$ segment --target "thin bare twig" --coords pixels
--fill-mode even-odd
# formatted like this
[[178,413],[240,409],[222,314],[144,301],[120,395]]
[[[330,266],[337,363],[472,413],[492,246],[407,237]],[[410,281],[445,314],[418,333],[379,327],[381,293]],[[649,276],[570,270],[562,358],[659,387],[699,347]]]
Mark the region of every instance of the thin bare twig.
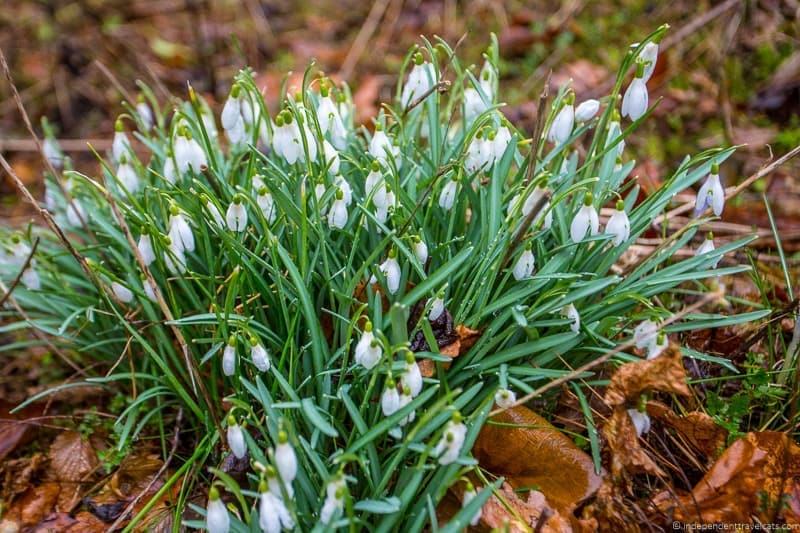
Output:
[[4,296],[0,300],[0,307],[1,309],[21,280],[25,272],[30,265],[40,241],[41,240],[37,237],[34,242],[28,255],[19,272],[8,288],[2,288],[3,292],[5,292]]
[[374,33],[388,5],[389,0],[375,0],[366,19],[349,50],[343,62],[339,73],[342,79],[349,79],[352,72],[359,60],[365,49],[367,44]]

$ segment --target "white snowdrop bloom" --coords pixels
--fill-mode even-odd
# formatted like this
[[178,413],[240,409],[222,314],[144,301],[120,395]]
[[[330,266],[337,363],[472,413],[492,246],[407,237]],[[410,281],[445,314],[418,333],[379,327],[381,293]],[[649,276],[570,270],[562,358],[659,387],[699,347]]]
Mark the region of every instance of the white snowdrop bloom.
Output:
[[407,107],[417,99],[429,92],[436,82],[436,74],[434,66],[431,63],[424,61],[422,54],[418,52],[414,56],[414,65],[409,75],[401,95],[401,101],[404,107]]
[[254,337],[250,339],[251,345],[251,359],[253,363],[259,371],[264,372],[269,371],[271,364],[269,355],[265,347]]
[[383,181],[383,176],[379,162],[376,160],[372,162],[370,170],[365,181],[365,193],[368,198],[371,194],[375,205],[385,205],[385,198],[380,198],[379,195],[380,191],[385,197],[385,189],[379,190],[379,185],[381,185]]
[[124,190],[131,194],[135,194],[138,190],[140,185],[140,181],[137,173],[133,166],[128,162],[127,158],[124,154],[120,160],[120,164],[117,169],[117,181],[123,186]]
[[195,242],[193,233],[189,224],[186,218],[179,210],[177,206],[173,204],[170,208],[169,229],[168,234],[174,247],[179,248],[184,251],[191,252],[195,250]]
[[231,415],[228,417],[227,438],[229,448],[230,447],[231,451],[236,458],[241,459],[247,455],[247,448],[242,427],[237,423],[235,418]]
[[207,169],[208,163],[205,152],[199,143],[191,137],[188,129],[184,128],[182,132],[176,138],[174,144],[174,156],[179,175],[185,174],[189,169],[198,174]]
[[271,224],[275,222],[277,216],[277,212],[273,196],[268,191],[266,187],[262,186],[259,190],[256,200],[258,205],[267,221]]
[[154,287],[152,283],[148,281],[142,274],[142,283],[144,292],[147,298],[152,302],[157,302],[157,299]]
[[463,94],[464,108],[464,114],[465,122],[468,124],[472,123],[479,115],[489,109],[491,102],[485,102],[481,96],[480,92],[476,89],[471,87],[465,89]]
[[295,524],[279,493],[274,493],[274,491],[265,487],[259,487],[265,490],[260,490],[259,503],[259,525],[263,533],[279,533],[284,529],[289,530],[294,529]]
[[412,240],[412,246],[413,252],[415,256],[422,266],[424,267],[428,258],[429,254],[428,248],[426,243],[422,240],[420,236],[414,236]]
[[379,361],[383,354],[381,345],[379,340],[374,336],[372,323],[368,321],[365,325],[364,330],[360,339],[355,348],[355,353],[354,357],[357,364],[364,366],[368,370],[373,368]]
[[[615,108],[612,112],[612,121],[609,123],[608,132],[605,143],[605,147],[609,147],[620,135],[622,130],[619,121],[619,114]],[[620,139],[615,146],[617,152],[617,156],[620,157],[624,151],[625,145],[624,139]]]
[[651,425],[650,419],[647,413],[634,409],[628,409],[627,412],[634,426],[638,437],[649,432]]
[[437,295],[431,303],[430,310],[428,316],[429,320],[434,321],[438,319],[444,312],[445,309],[443,297],[441,295]]
[[613,235],[612,243],[614,246],[618,246],[629,239],[630,235],[630,222],[628,216],[624,210],[624,202],[621,200],[616,203],[616,208],[607,223],[604,234]]
[[599,110],[600,104],[598,100],[594,99],[590,99],[579,104],[575,110],[575,120],[580,123],[589,121],[596,115]]
[[487,170],[493,161],[491,158],[493,154],[492,141],[484,138],[482,132],[478,131],[474,138],[470,142],[465,160],[465,168],[470,174],[474,174],[481,170]]
[[338,152],[331,143],[326,140],[323,140],[323,150],[327,167],[330,174],[334,175],[338,174],[340,167],[340,157]]
[[200,117],[207,134],[211,140],[216,140],[218,136],[218,132],[213,113],[206,100],[202,98],[198,100],[201,104],[201,110]]
[[299,129],[293,115],[288,110],[284,110],[275,118],[275,127],[272,140],[273,149],[277,154],[281,156],[291,165],[295,163],[300,157],[300,153],[303,149]]
[[330,92],[330,88],[326,82],[320,86],[320,95],[321,95],[317,109],[317,117],[321,130],[323,134],[327,133],[340,127],[343,129],[343,124],[337,104],[333,102]]
[[381,405],[382,413],[387,417],[395,413],[400,407],[400,396],[395,382],[390,376],[386,382],[384,390],[381,397]]
[[466,435],[467,427],[463,424],[460,413],[454,412],[452,419],[448,422],[444,432],[434,451],[434,456],[438,458],[438,462],[442,465],[447,465],[456,461],[460,455]]
[[376,124],[376,128],[369,145],[369,154],[384,164],[390,158],[394,159],[395,165],[399,168],[401,162],[399,158],[399,147],[395,146],[380,124]]
[[174,158],[171,152],[169,152],[165,160],[163,169],[162,174],[165,180],[172,185],[173,185],[177,182],[179,175]]
[[572,221],[570,228],[570,235],[572,240],[577,243],[581,241],[586,237],[587,233],[592,236],[596,235],[599,230],[599,219],[598,214],[593,204],[593,194],[587,193],[584,198],[583,206],[577,212]]
[[236,340],[235,336],[231,335],[228,340],[223,351],[222,362],[222,368],[224,376],[230,376],[234,375],[236,366]]
[[234,197],[226,212],[226,222],[229,230],[237,232],[242,232],[246,229],[248,218],[247,211],[241,195],[237,193]]
[[328,214],[328,224],[333,228],[342,229],[346,226],[348,218],[347,204],[344,198],[344,193],[340,187],[336,192],[336,196],[332,206]]
[[513,276],[518,281],[524,280],[530,278],[534,269],[535,263],[535,259],[531,249],[530,244],[528,245],[518,259],[513,269]]
[[725,191],[720,182],[718,165],[714,163],[711,168],[711,172],[697,193],[695,204],[695,216],[701,215],[708,207],[712,207],[714,215],[719,216],[722,214],[725,203]]
[[346,490],[343,481],[336,480],[329,483],[326,489],[326,498],[320,511],[320,522],[324,525],[330,524],[333,519],[344,508],[344,498]]
[[140,95],[135,108],[136,112],[140,119],[143,125],[144,131],[149,131],[153,127],[154,123],[154,119],[152,111],[149,105],[147,104],[142,95]]
[[123,156],[126,156],[132,154],[132,150],[129,138],[125,132],[122,120],[118,119],[115,123],[115,133],[112,142],[112,157],[115,162],[119,162]]
[[504,124],[497,129],[491,142],[492,159],[496,161],[502,158],[512,140],[512,135],[508,127]]
[[322,216],[327,212],[327,207],[322,203],[326,190],[324,182],[320,179],[316,184],[314,190],[314,194],[318,210]]
[[11,251],[16,263],[20,263],[24,262],[31,253],[31,249],[29,245],[20,239],[19,235],[14,235],[12,238],[12,246]]
[[440,194],[438,202],[440,207],[448,211],[453,207],[456,197],[458,185],[458,178],[456,173],[447,182],[444,186]]
[[[700,246],[696,249],[695,255],[697,256],[709,253],[715,251],[715,246],[713,240],[713,233],[709,232],[706,238]],[[722,257],[717,257],[714,261],[711,266],[711,267],[716,269]]]
[[506,409],[511,407],[515,404],[516,400],[516,394],[512,391],[505,388],[500,388],[495,394],[495,402],[498,406],[498,407]]
[[208,211],[211,217],[211,219],[217,226],[221,228],[225,228],[227,224],[225,219],[216,204],[211,201],[204,193],[201,197],[201,201]]
[[639,54],[639,58],[644,64],[644,69],[642,79],[646,82],[651,78],[656,66],[659,49],[659,45],[653,42],[649,42],[644,46]]
[[83,222],[88,220],[88,215],[83,206],[78,200],[73,198],[69,203],[66,210],[67,222],[72,227],[77,227],[81,226]]
[[658,325],[654,322],[650,320],[645,320],[636,326],[634,330],[633,338],[636,348],[643,349],[655,341],[658,334]]
[[61,169],[64,162],[64,155],[57,140],[51,137],[46,137],[43,142],[43,152],[46,158],[55,169]]
[[124,303],[129,303],[133,300],[134,296],[131,290],[117,281],[111,283],[111,288],[113,293],[117,299]]
[[[241,87],[235,83],[232,87],[231,91],[223,107],[220,118],[222,126],[232,144],[237,144],[243,140],[245,135],[245,119],[243,115],[243,97]],[[252,115],[252,108],[248,108],[248,112]]]
[[[297,129],[298,135],[294,141],[299,145],[299,151],[298,155],[301,162],[306,162],[306,149],[307,151],[309,161],[317,161],[318,147],[316,137],[312,132],[308,125],[308,121],[307,120],[300,124]],[[305,140],[305,145],[303,144],[303,140]]]
[[667,335],[662,331],[655,337],[652,340],[648,345],[648,351],[646,359],[651,360],[657,358],[669,345],[669,341]]
[[227,508],[224,503],[220,498],[218,490],[212,486],[209,492],[207,507],[206,524],[206,528],[209,533],[228,533],[230,529],[230,519]]
[[621,113],[623,117],[629,117],[632,121],[636,121],[644,115],[647,110],[649,101],[648,90],[645,81],[641,78],[644,66],[640,63],[638,64],[636,76],[627,89],[623,98],[621,109]]
[[285,431],[280,431],[278,435],[278,443],[275,449],[275,464],[281,479],[285,485],[291,484],[297,476],[297,458],[294,450],[289,442],[288,435]]
[[244,124],[244,121],[241,119],[236,122],[233,128],[229,129],[225,131],[231,146],[237,146],[246,143],[248,139],[248,134]]
[[[401,409],[408,405],[413,399],[409,387],[403,387],[400,396],[400,409]],[[415,412],[413,409],[409,414],[404,417],[398,422],[398,426],[404,426],[412,422],[415,418]]]
[[37,291],[41,289],[41,280],[39,275],[33,265],[33,261],[31,261],[31,266],[30,266],[24,270],[20,279],[21,283],[28,289],[33,291]]
[[[373,201],[375,205],[375,215],[377,220],[382,223],[386,222],[389,216],[389,212],[397,207],[397,200],[395,194],[387,184],[382,183],[378,186],[378,190],[373,198]],[[376,202],[374,198],[378,198],[381,199],[380,203]]]
[[[539,184],[534,189],[526,198],[521,207],[521,214],[523,219],[527,218],[536,206],[542,197],[550,193],[545,184]],[[543,228],[546,230],[551,228],[553,219],[553,214],[549,202],[545,202],[541,207],[539,212],[532,222],[532,226],[536,224],[544,218]],[[510,216],[520,207],[521,198],[521,194],[518,194],[513,197],[508,206],[507,215]]]
[[575,118],[575,114],[574,107],[571,101],[571,94],[567,99],[565,104],[559,111],[553,121],[547,135],[547,139],[551,142],[557,145],[562,145],[568,140],[571,135],[574,126]]
[[[402,272],[399,264],[396,258],[397,252],[393,247],[389,253],[387,259],[378,267],[385,277],[388,291],[392,294],[396,293],[399,288]],[[369,281],[374,284],[377,280],[374,275]]]
[[338,189],[342,191],[343,195],[343,199],[348,207],[352,202],[352,189],[349,183],[345,180],[343,176],[339,175],[334,178],[334,184]]
[[[466,487],[462,499],[462,508],[466,507],[477,495],[474,487],[471,482],[467,482]],[[482,515],[482,509],[479,507],[475,514],[471,517],[470,522],[470,526],[476,526],[479,522]]]
[[404,390],[407,388],[412,397],[416,397],[421,392],[423,384],[421,371],[413,353],[408,352],[406,356],[404,372],[401,375],[401,384]]
[[164,254],[164,261],[168,271],[173,274],[183,274],[186,270],[186,259],[183,246],[170,238],[169,241],[169,245],[167,250]]
[[561,309],[561,314],[565,317],[571,321],[570,328],[572,332],[577,333],[580,331],[580,326],[581,322],[579,313],[573,304],[568,304]]

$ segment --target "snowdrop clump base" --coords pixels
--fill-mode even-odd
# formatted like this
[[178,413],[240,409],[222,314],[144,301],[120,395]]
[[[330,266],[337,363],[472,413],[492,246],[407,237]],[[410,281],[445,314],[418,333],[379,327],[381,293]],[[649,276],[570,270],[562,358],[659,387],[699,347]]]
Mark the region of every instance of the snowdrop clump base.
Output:
[[[464,506],[448,525],[449,530],[475,522],[498,481],[472,458],[469,450],[493,408],[510,408],[536,387],[575,368],[636,334],[650,356],[657,356],[670,333],[758,317],[698,315],[660,330],[658,322],[671,315],[674,291],[701,292],[720,275],[744,271],[748,266],[716,266],[720,259],[749,241],[703,245],[694,257],[678,261],[673,252],[696,243],[695,234],[707,220],[706,205],[721,213],[718,170],[732,149],[717,149],[687,157],[657,190],[642,200],[625,140],[648,115],[647,85],[664,27],[629,49],[610,96],[577,104],[568,85],[553,97],[533,140],[505,119],[498,89],[498,49],[493,39],[477,77],[459,62],[445,41],[426,42],[408,54],[394,104],[386,105],[367,128],[354,125],[355,110],[347,87],[307,71],[301,87],[290,87],[278,109],[268,109],[249,71],[239,73],[219,116],[197,93],[165,112],[148,89],[117,122],[112,149],[99,177],[73,172],[52,140],[47,145],[54,163],[67,165],[61,176],[49,176],[46,205],[86,265],[82,265],[53,233],[34,227],[23,233],[2,232],[2,280],[11,284],[38,238],[40,242],[3,314],[35,328],[85,361],[106,363],[108,370],[86,380],[108,388],[128,384],[136,391],[115,426],[118,446],[127,446],[145,432],[167,438],[179,409],[196,439],[185,462],[201,474],[181,484],[181,503],[196,489],[211,486],[206,507],[191,506],[204,518],[185,522],[212,532],[353,529],[420,531],[430,525],[436,505],[451,485],[462,484]],[[618,261],[666,208],[674,195],[710,176],[695,219],[630,269],[620,269]],[[456,325],[479,331],[475,344],[454,358],[440,352],[458,337]],[[250,473],[240,483],[214,466],[227,454],[249,462]],[[631,410],[643,432],[648,422]],[[176,484],[187,466],[168,481]]]

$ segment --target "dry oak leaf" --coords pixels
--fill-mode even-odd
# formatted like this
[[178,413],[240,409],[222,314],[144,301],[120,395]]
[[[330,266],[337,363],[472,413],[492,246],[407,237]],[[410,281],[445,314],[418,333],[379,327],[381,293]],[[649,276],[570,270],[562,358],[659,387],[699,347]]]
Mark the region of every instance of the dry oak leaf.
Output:
[[52,512],[58,500],[61,488],[59,484],[54,482],[46,482],[30,488],[17,500],[13,503],[0,525],[0,531],[17,531],[26,527],[33,526],[39,523]]
[[482,428],[473,448],[473,453],[482,467],[497,476],[504,476],[513,488],[535,488],[542,492],[552,506],[565,516],[570,515],[577,505],[595,492],[600,485],[601,479],[595,472],[591,458],[549,422],[524,406],[517,406],[492,417]]
[[761,523],[777,523],[781,520],[794,521],[798,518],[791,507],[791,501],[797,489],[797,480],[800,476],[800,447],[788,435],[778,432],[752,432],[735,442],[726,450],[689,494],[676,499],[665,491],[653,500],[659,509],[674,520],[710,523],[752,523],[755,516]]
[[679,346],[673,343],[666,349],[662,355],[651,360],[644,360],[627,363],[618,368],[612,376],[604,398],[607,404],[611,406],[619,406],[636,399],[644,392],[648,390],[654,390],[673,393],[686,396],[690,395],[686,380],[686,375]]
[[494,494],[487,500],[482,509],[480,524],[495,531],[502,531],[510,533],[527,533],[533,529],[545,533],[565,533],[574,531],[569,522],[559,512],[550,506],[544,494],[535,490],[529,491],[527,500],[522,500],[509,483],[504,483],[499,491],[500,495]]
[[647,412],[653,419],[658,420],[675,431],[686,439],[694,448],[710,458],[715,458],[722,450],[727,441],[728,431],[717,424],[708,414],[698,411],[694,411],[682,416],[677,415],[667,406],[661,402],[649,401],[647,405]]
[[49,455],[51,466],[51,471],[54,479],[64,482],[80,482],[89,474],[94,471],[98,464],[98,458],[93,446],[76,431],[67,431],[59,434],[50,446]]
[[[463,354],[471,348],[480,337],[480,331],[472,329],[462,324],[456,326],[455,331],[457,338],[449,344],[440,348],[440,354],[450,357],[451,359]],[[435,363],[429,359],[425,359],[419,362],[421,373],[424,377],[432,377],[435,373]],[[449,368],[450,362],[443,363],[445,368]]]
[[623,480],[626,473],[632,474],[644,472],[660,476],[666,475],[648,455],[642,447],[634,425],[626,409],[621,406],[617,406],[608,420],[603,427],[603,433],[611,453],[611,468],[613,479],[619,481]]

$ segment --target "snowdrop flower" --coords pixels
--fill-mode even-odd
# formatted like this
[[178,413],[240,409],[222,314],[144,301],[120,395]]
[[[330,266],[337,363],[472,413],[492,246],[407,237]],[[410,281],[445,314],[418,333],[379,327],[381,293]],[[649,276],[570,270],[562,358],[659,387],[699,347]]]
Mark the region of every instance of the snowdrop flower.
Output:
[[138,250],[140,254],[145,265],[149,266],[155,259],[155,254],[152,240],[151,236],[147,233],[142,233],[139,238],[137,245]]
[[275,222],[277,215],[277,211],[273,197],[265,186],[261,186],[258,191],[258,195],[256,199],[258,205],[268,223],[271,224]]
[[495,403],[501,408],[505,409],[510,408],[515,404],[516,400],[516,396],[514,392],[510,390],[505,388],[500,388],[495,394]]
[[494,100],[494,81],[496,77],[494,67],[486,60],[480,74],[479,86],[486,99],[485,101],[478,89],[473,87],[465,88],[463,97],[465,122],[469,124],[482,113],[489,109]]
[[425,266],[429,254],[427,245],[422,239],[419,235],[415,235],[412,239],[412,247],[414,255],[423,267]]
[[428,317],[430,321],[435,321],[443,314],[445,309],[444,304],[443,293],[441,292],[436,295],[431,304],[429,312]]
[[226,222],[219,209],[210,199],[207,195],[201,194],[200,198],[201,202],[208,211],[213,221],[218,227],[223,228],[226,226]]
[[[715,251],[715,246],[713,240],[713,233],[709,232],[706,237],[702,244],[696,249],[695,255],[697,256],[709,253]],[[722,257],[717,257],[714,261],[711,266],[712,268],[716,268],[720,261]]]
[[643,78],[644,68],[643,63],[639,62],[637,66],[636,76],[627,89],[623,98],[621,112],[623,117],[627,116],[634,122],[643,116],[647,110],[649,98],[646,84]]
[[264,372],[268,371],[271,365],[269,355],[264,346],[260,343],[256,337],[252,336],[250,339],[251,348],[250,352],[252,361],[259,371]]
[[195,243],[193,234],[190,226],[185,216],[180,211],[175,203],[170,206],[169,231],[169,236],[174,247],[179,248],[183,251],[192,252],[195,248]]
[[[378,189],[373,197],[373,202],[376,208],[375,215],[378,221],[384,223],[388,220],[389,211],[395,209],[397,205],[397,200],[395,195],[390,186],[385,183],[381,183],[378,187]],[[378,201],[374,199],[378,197]]]
[[650,418],[646,412],[642,412],[636,409],[628,409],[627,412],[634,426],[638,437],[640,437],[650,431],[651,423]]
[[127,155],[132,152],[130,141],[124,130],[124,126],[121,119],[117,119],[115,123],[115,132],[112,143],[112,156],[114,161],[119,162],[123,155]]
[[658,43],[652,42],[648,42],[642,49],[639,55],[639,60],[644,63],[644,69],[642,79],[646,82],[650,79],[656,67],[659,48]]
[[[232,87],[228,98],[223,107],[221,115],[221,123],[231,143],[235,145],[244,141],[246,137],[245,124],[245,118],[243,114],[243,97],[241,89],[238,83],[234,83]],[[252,108],[248,106],[248,113],[252,116]]]
[[236,360],[236,339],[235,335],[231,335],[228,340],[224,349],[222,359],[222,368],[224,376],[231,376],[235,374]]
[[491,157],[494,162],[502,158],[506,151],[512,140],[512,135],[506,124],[504,122],[493,134],[491,139],[491,150],[492,154]]
[[349,183],[345,180],[343,176],[339,175],[334,178],[334,186],[338,187],[343,193],[343,198],[345,205],[349,206],[352,201],[352,189]]
[[191,135],[188,128],[184,127],[175,140],[174,147],[174,155],[179,175],[185,174],[189,169],[198,174],[204,172],[208,165],[208,162],[205,153],[200,145]]
[[332,228],[343,229],[347,223],[348,217],[347,204],[344,198],[344,191],[340,188],[336,190],[335,200],[328,214],[328,223]]
[[574,100],[574,95],[570,94],[565,99],[565,103],[561,108],[554,119],[548,132],[547,139],[558,146],[564,144],[569,138],[573,130],[575,118],[575,113],[573,104]]
[[[607,136],[605,142],[605,147],[608,148],[618,137],[619,139],[621,133],[620,118],[619,112],[615,109],[613,109],[611,115],[611,120],[609,123]],[[625,147],[625,143],[624,139],[620,139],[615,146],[618,158],[622,155]]]
[[162,174],[165,180],[172,185],[173,185],[177,182],[179,175],[176,164],[174,158],[173,152],[169,150],[166,157],[163,168]]
[[405,360],[405,368],[403,374],[401,374],[401,384],[403,388],[409,390],[411,397],[416,397],[421,391],[423,385],[421,371],[413,353],[407,352]]
[[41,289],[41,281],[40,277],[38,273],[34,267],[34,261],[32,260],[29,267],[24,270],[20,279],[21,283],[28,289],[33,291],[37,291]]
[[168,271],[173,274],[181,274],[185,272],[186,268],[186,261],[183,244],[167,236],[167,249],[164,254],[164,261]]
[[378,363],[382,356],[382,348],[379,340],[373,335],[373,326],[371,322],[367,321],[364,327],[364,331],[355,349],[355,359],[356,363],[364,366],[367,370],[372,369]]
[[228,444],[233,454],[237,459],[241,459],[245,457],[247,453],[247,447],[245,442],[243,429],[237,422],[233,415],[228,416],[227,438]]
[[133,194],[137,192],[139,188],[140,180],[133,166],[128,161],[127,156],[123,154],[119,159],[120,163],[117,169],[117,179],[118,181],[128,193]]
[[629,239],[630,235],[630,224],[628,216],[624,210],[624,202],[620,199],[616,204],[616,209],[609,219],[605,229],[605,234],[613,236],[612,243],[614,246],[618,246]]
[[380,189],[379,186],[383,181],[383,176],[380,164],[378,160],[374,160],[371,164],[370,172],[369,172],[365,181],[365,193],[368,197],[372,194],[372,199],[375,205],[384,205],[386,200],[378,195],[382,192],[385,196],[385,189]]
[[388,158],[394,159],[398,169],[400,165],[399,154],[399,148],[393,144],[391,140],[384,130],[381,124],[377,123],[374,128],[376,128],[369,145],[369,152],[371,156],[383,163],[387,162]]
[[465,168],[470,174],[474,174],[483,169],[488,168],[494,161],[490,159],[493,154],[493,146],[492,141],[483,138],[483,130],[479,130],[470,142],[465,159]]
[[[472,483],[467,481],[465,490],[462,499],[462,508],[466,507],[477,495],[477,493]],[[470,526],[476,526],[479,522],[482,515],[482,510],[480,506],[470,520]]]
[[245,230],[247,225],[248,217],[246,208],[243,202],[243,198],[241,194],[238,193],[234,195],[233,199],[226,212],[226,220],[228,228],[232,231],[241,232]]
[[706,180],[697,193],[695,205],[695,216],[701,215],[708,207],[712,207],[713,212],[715,216],[720,216],[723,211],[725,203],[725,191],[721,184],[719,176],[719,167],[716,162],[712,164],[710,173]]
[[[521,214],[523,219],[527,218],[542,198],[551,193],[547,187],[547,181],[545,180],[536,186],[530,194],[529,193],[521,207]],[[550,204],[547,200],[541,207],[539,212],[532,221],[532,225],[536,224],[544,218],[543,229],[547,230],[551,228],[553,220],[553,213],[550,208]],[[520,206],[522,192],[513,197],[508,206],[507,216],[511,216]]]
[[344,499],[346,492],[346,487],[343,479],[338,479],[328,483],[326,490],[326,498],[320,511],[320,522],[325,525],[329,525],[335,515],[343,509],[344,505]]
[[30,246],[26,243],[17,235],[13,235],[11,241],[12,239],[12,246],[11,251],[16,263],[21,263],[25,261],[30,254],[31,250]]
[[331,143],[326,140],[323,140],[323,150],[327,167],[330,174],[334,175],[338,174],[340,167],[340,157],[338,152]]
[[570,228],[570,235],[572,240],[577,243],[583,240],[587,233],[592,236],[597,234],[599,230],[599,221],[598,214],[593,204],[593,197],[592,193],[586,193],[583,204],[573,219]]
[[286,506],[281,497],[279,490],[276,492],[270,487],[268,482],[262,481],[259,485],[259,525],[263,533],[279,533],[284,529],[290,530],[295,528],[295,524]]
[[440,207],[448,211],[453,207],[457,193],[458,183],[458,175],[454,173],[444,186],[440,194],[438,203]]
[[409,75],[401,95],[401,101],[404,107],[407,107],[417,99],[428,93],[432,88],[436,82],[436,74],[434,66],[431,63],[424,61],[423,54],[416,52],[413,58],[414,65]]
[[654,322],[650,320],[645,320],[636,326],[634,330],[633,340],[637,349],[643,349],[655,341],[658,334],[658,325]]
[[457,411],[453,413],[452,418],[448,423],[442,436],[434,451],[434,456],[438,458],[438,462],[442,465],[447,465],[456,461],[460,455],[464,442],[466,436],[467,428],[464,424],[460,413]]
[[651,360],[656,358],[668,347],[669,343],[668,338],[665,332],[661,331],[652,340],[648,345],[648,353],[646,359]]
[[[400,409],[401,409],[408,405],[413,399],[410,388],[403,386],[400,396]],[[412,422],[415,418],[415,412],[413,409],[408,415],[404,417],[398,422],[398,426],[402,427]],[[398,433],[396,431],[394,434],[390,433],[393,437],[397,438]],[[400,432],[399,435],[403,435]]]
[[230,519],[227,508],[220,498],[218,490],[213,485],[209,491],[208,498],[206,521],[206,528],[209,533],[228,533],[230,528]]
[[124,303],[129,303],[133,300],[134,296],[131,290],[117,281],[113,281],[111,285],[112,292],[118,300]]
[[400,396],[394,380],[389,376],[386,381],[384,390],[381,397],[381,405],[382,413],[387,417],[398,411],[400,407]]
[[513,275],[516,280],[519,281],[530,278],[534,269],[535,259],[531,249],[530,243],[529,242],[517,261],[513,269]]
[[322,133],[325,134],[330,131],[333,145],[340,150],[345,148],[347,134],[338,106],[333,101],[330,94],[330,88],[326,79],[320,86],[320,101],[317,110],[317,117]]
[[57,140],[48,136],[43,140],[43,152],[45,157],[55,169],[61,169],[64,162],[64,155]]
[[154,119],[152,111],[149,106],[145,100],[144,95],[140,94],[137,99],[137,103],[135,108],[136,112],[140,119],[143,125],[144,131],[149,131],[153,127],[154,123]]
[[146,296],[151,302],[157,302],[157,298],[153,284],[148,280],[146,276],[142,273],[140,277],[142,282],[143,289]]
[[282,156],[291,166],[297,161],[303,148],[299,130],[293,115],[289,110],[285,110],[278,114],[275,120],[275,127],[272,140],[273,149],[277,154]]
[[69,203],[66,210],[67,221],[70,226],[74,227],[78,227],[82,225],[82,223],[88,219],[88,215],[82,205],[78,200],[73,198]]
[[[379,266],[379,270],[385,277],[388,291],[392,294],[396,293],[399,288],[401,277],[401,268],[396,258],[397,256],[397,252],[393,247],[389,252],[387,259]],[[370,280],[370,283],[375,283],[378,279],[373,275]]]
[[568,304],[562,308],[561,313],[562,315],[571,321],[570,328],[573,333],[578,333],[580,330],[580,316],[577,310],[573,304]]
[[325,214],[327,210],[327,207],[323,205],[322,201],[326,191],[325,185],[323,179],[319,178],[315,186],[314,191],[314,195],[317,206],[321,215]]
[[590,99],[579,104],[575,110],[575,120],[580,123],[586,122],[592,119],[596,115],[599,110],[600,104],[598,100],[594,99]]
[[294,450],[289,442],[288,435],[285,431],[279,431],[278,438],[278,443],[275,449],[275,463],[282,482],[287,486],[291,484],[296,477],[297,473],[297,458]]

